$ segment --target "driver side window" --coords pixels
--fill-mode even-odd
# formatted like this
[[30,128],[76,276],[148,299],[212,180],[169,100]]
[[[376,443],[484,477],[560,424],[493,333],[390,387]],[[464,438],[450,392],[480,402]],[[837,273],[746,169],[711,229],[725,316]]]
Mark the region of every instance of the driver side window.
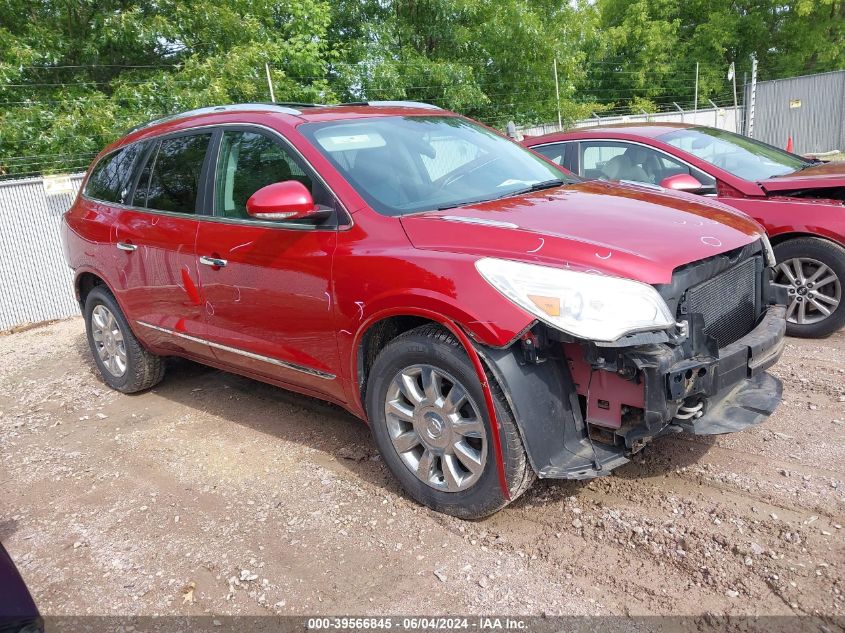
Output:
[[[246,219],[250,217],[246,211],[246,202],[256,191],[270,184],[288,180],[297,180],[312,192],[315,202],[319,203],[325,200],[325,196],[319,195],[315,188],[315,184],[294,156],[278,142],[263,134],[249,131],[225,131],[222,136],[215,179],[215,215],[228,218]],[[322,189],[318,184],[316,188]]]

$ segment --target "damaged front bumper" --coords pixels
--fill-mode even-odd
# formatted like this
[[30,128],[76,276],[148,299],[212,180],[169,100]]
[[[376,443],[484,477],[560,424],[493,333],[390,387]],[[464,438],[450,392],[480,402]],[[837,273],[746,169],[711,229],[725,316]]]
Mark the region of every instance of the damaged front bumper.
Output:
[[696,327],[681,341],[644,342],[624,347],[606,348],[574,342],[559,342],[564,357],[527,358],[510,350],[479,349],[504,391],[521,432],[532,465],[540,478],[585,479],[600,476],[623,464],[649,441],[667,434],[685,432],[702,435],[739,431],[763,421],[773,412],[781,400],[782,386],[778,379],[764,371],[778,360],[785,345],[785,307],[771,304],[765,308],[752,332],[719,350],[711,338],[695,335],[701,329]]

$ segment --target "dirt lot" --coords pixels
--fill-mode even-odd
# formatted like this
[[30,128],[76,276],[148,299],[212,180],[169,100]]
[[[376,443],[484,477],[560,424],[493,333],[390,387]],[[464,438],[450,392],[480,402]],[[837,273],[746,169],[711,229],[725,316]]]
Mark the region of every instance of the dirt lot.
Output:
[[646,449],[637,460],[607,477],[589,482],[540,482],[513,506],[482,522],[463,522],[422,509],[400,492],[378,458],[365,426],[338,408],[188,362],[172,361],[165,381],[151,392],[129,397],[110,391],[95,376],[79,318],[0,337],[0,535],[45,614],[476,614],[845,614],[845,438],[845,332],[825,341],[791,340],[776,373],[785,383],[785,402],[766,424],[741,434],[708,439],[672,436]]

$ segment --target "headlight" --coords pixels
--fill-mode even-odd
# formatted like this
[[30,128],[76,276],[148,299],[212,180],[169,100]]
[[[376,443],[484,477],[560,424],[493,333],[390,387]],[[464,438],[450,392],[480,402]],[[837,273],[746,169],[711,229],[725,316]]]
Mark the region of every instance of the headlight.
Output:
[[657,291],[650,285],[626,279],[493,258],[485,258],[476,261],[476,268],[483,278],[506,297],[548,325],[577,337],[596,341],[611,342],[622,336],[633,332],[668,328],[676,323],[667,305]]
[[776,264],[776,260],[773,249],[768,238],[766,234],[763,234],[761,238],[765,255],[766,261],[766,266],[770,267],[774,267]]

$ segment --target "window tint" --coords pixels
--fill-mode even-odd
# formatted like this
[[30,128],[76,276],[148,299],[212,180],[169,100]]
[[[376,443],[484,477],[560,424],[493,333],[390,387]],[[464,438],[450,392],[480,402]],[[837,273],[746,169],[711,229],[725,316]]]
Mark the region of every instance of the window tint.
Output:
[[211,137],[209,133],[176,137],[162,140],[151,152],[141,176],[134,200],[134,205],[156,210],[195,214],[203,162]]
[[569,143],[556,143],[558,144],[553,144],[534,147],[532,149],[546,157],[553,162],[559,165],[563,165],[564,158],[564,154]]
[[260,133],[244,131],[228,131],[223,134],[219,155],[215,187],[215,215],[232,218],[250,218],[246,212],[246,202],[256,191],[270,184],[288,180],[298,180],[310,190],[316,203],[329,204],[325,196],[316,191],[312,180],[289,151],[278,142]]
[[136,160],[142,152],[144,143],[135,143],[119,150],[103,158],[94,169],[86,185],[85,195],[91,198],[105,202],[128,203],[129,190],[131,186],[133,169]]

